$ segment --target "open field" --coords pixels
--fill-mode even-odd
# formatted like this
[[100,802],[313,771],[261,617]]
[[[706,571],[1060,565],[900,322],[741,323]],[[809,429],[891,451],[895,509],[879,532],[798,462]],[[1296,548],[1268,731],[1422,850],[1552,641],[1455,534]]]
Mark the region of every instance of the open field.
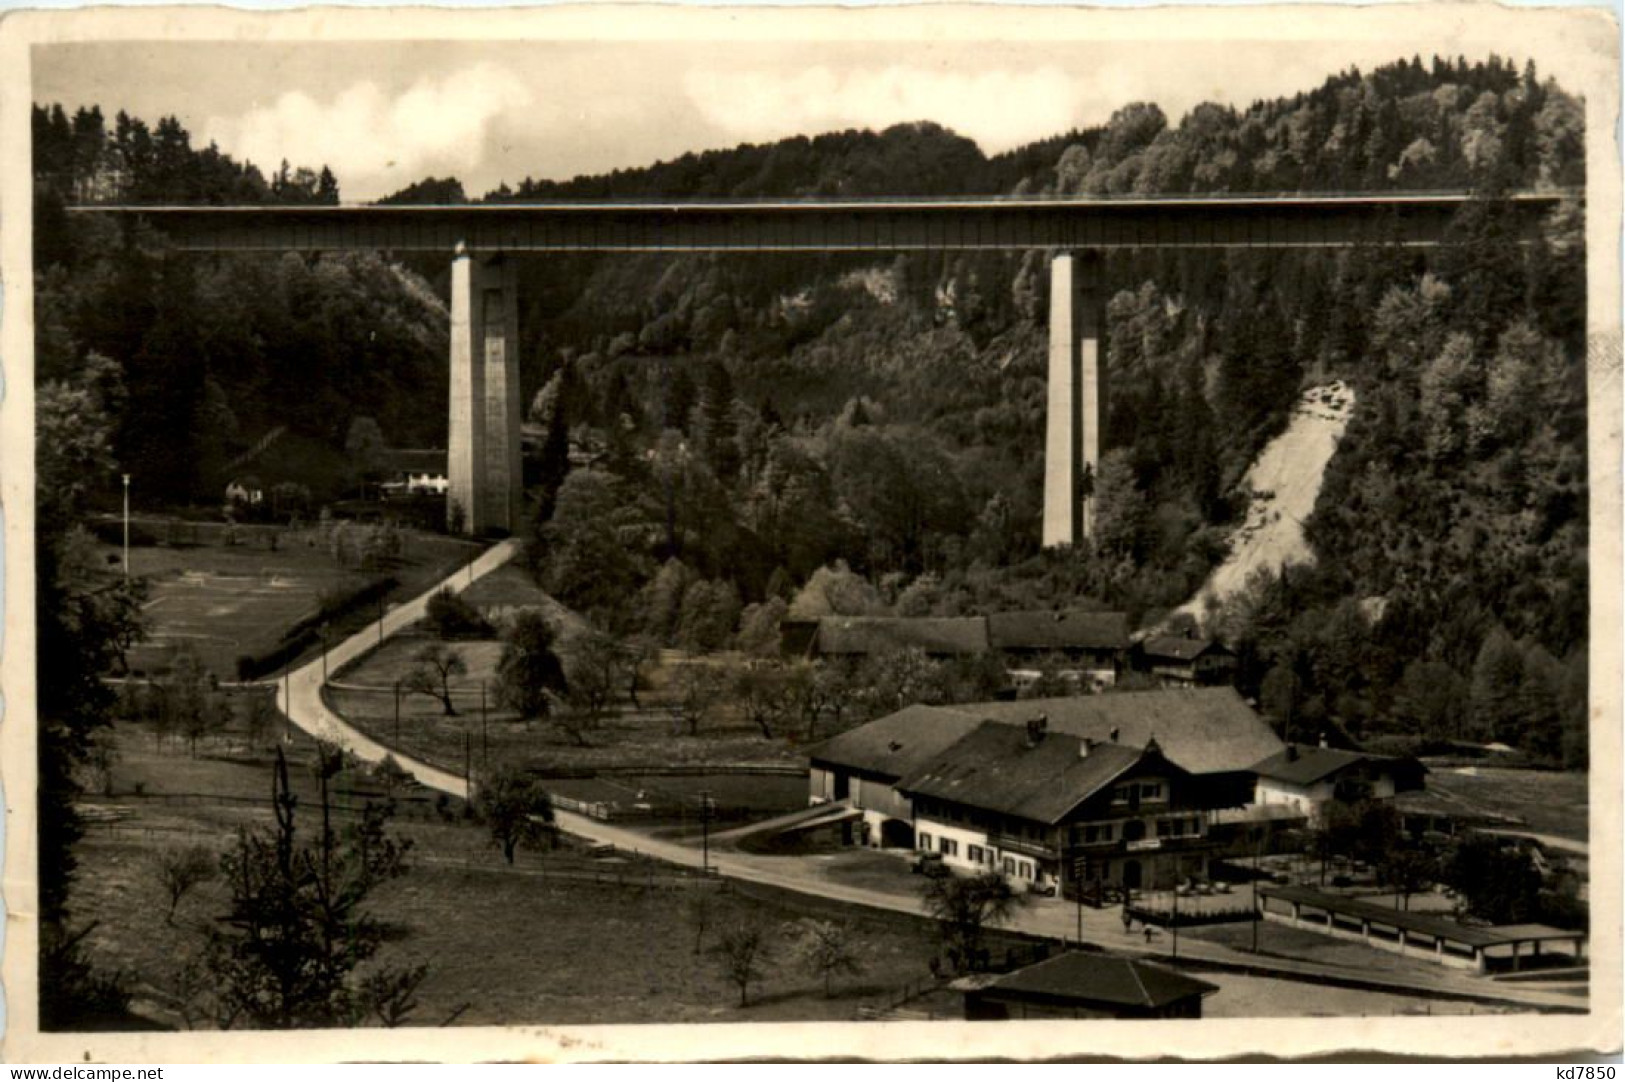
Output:
[[183,643],[190,644],[206,667],[223,679],[234,679],[237,656],[265,651],[275,645],[284,629],[317,610],[320,596],[327,591],[352,590],[364,584],[369,577],[337,567],[325,551],[287,543],[274,552],[237,547],[131,548],[131,574],[149,579],[150,596],[143,611],[147,624],[147,638],[131,650],[129,664],[136,673],[166,669],[173,652]]
[[[522,850],[510,869],[480,827],[452,814],[445,819],[419,814],[395,821],[394,831],[414,842],[411,873],[378,889],[374,911],[392,929],[379,962],[428,961],[432,969],[413,1022],[433,1025],[455,1016],[457,1023],[850,1020],[859,1006],[888,1002],[899,988],[927,978],[934,930],[925,919],[870,911],[766,888],[728,884],[628,855],[598,861],[573,846],[546,853]],[[88,810],[93,823],[79,851],[84,874],[75,886],[73,902],[78,920],[99,922],[90,944],[103,963],[138,977],[140,1011],[177,1024],[171,997],[186,962],[198,955],[208,925],[227,899],[218,880],[183,900],[171,925],[152,865],[165,847],[202,844],[219,853],[239,827],[269,824],[270,769],[265,755],[189,759],[132,725],[125,728],[113,796],[96,798]],[[744,1009],[709,953],[696,953],[695,896],[708,898],[704,946],[730,923],[751,922],[766,928],[775,943],[764,980]],[[827,1000],[817,977],[795,964],[787,926],[808,916],[841,921],[866,961],[863,974],[841,978]],[[287,748],[301,815],[311,816],[316,805],[310,746],[295,739]]]
[[[640,693],[645,709],[623,704],[577,737],[557,720],[522,721],[514,711],[499,709],[492,689],[501,647],[497,641],[450,642],[445,645],[463,655],[470,672],[451,681],[456,716],[447,717],[439,701],[421,693],[400,695],[398,727],[394,685],[411,667],[411,656],[434,639],[421,635],[401,635],[385,643],[337,678],[339,686],[327,690],[328,704],[352,724],[380,742],[446,769],[462,771],[465,761],[465,741],[477,767],[488,755],[491,762],[517,762],[557,769],[580,769],[708,764],[803,764],[806,755],[791,737],[763,738],[758,727],[739,717],[717,716],[703,720],[696,735],[662,703],[664,669],[655,669],[651,676],[652,690]],[[482,723],[480,687],[488,685]]]
[[1442,767],[1432,770],[1427,779],[1428,788],[1441,790],[1471,807],[1520,818],[1531,832],[1551,835],[1583,842],[1589,837],[1589,781],[1587,773],[1572,771],[1564,772],[1472,766],[1468,767]]
[[[148,637],[131,651],[130,666],[139,673],[166,668],[175,649],[183,642],[191,644],[207,667],[223,680],[235,679],[237,656],[269,650],[291,624],[316,611],[323,593],[354,589],[383,574],[393,575],[400,583],[384,601],[390,603],[416,595],[463,563],[478,549],[469,542],[413,531],[402,531],[402,556],[377,575],[340,567],[318,542],[315,529],[276,531],[276,549],[270,547],[271,530],[243,531],[244,544],[131,547],[131,574],[149,579],[151,595],[144,609]],[[121,558],[117,546],[101,547],[110,562]],[[356,617],[357,626],[377,614],[365,611]]]
[[[704,879],[695,872],[623,853],[599,860],[575,843],[550,851],[520,850],[515,867],[506,866],[481,827],[464,819],[455,805],[442,810],[407,793],[392,830],[413,842],[410,873],[375,892],[373,911],[389,928],[379,963],[426,962],[431,966],[412,1024],[465,1024],[845,1020],[895,1004],[905,989],[929,986],[929,962],[936,950],[934,926],[924,918],[857,907],[767,887]],[[174,999],[182,973],[228,898],[217,879],[182,900],[172,925],[152,865],[164,847],[201,844],[222,852],[239,827],[267,825],[270,772],[267,752],[235,747],[229,759],[185,756],[173,743],[160,748],[141,726],[120,726],[121,754],[111,795],[89,801],[90,828],[79,849],[81,874],[72,895],[77,920],[97,923],[88,943],[102,964],[130,973],[138,987],[137,1010],[170,1025],[182,1024]],[[1209,1016],[1432,1013],[1466,1013],[1470,1005],[1204,972],[1224,990],[1206,1003]],[[863,973],[839,978],[827,999],[817,977],[796,962],[788,927],[806,918],[834,921],[846,929],[864,963]],[[765,927],[773,944],[763,979],[744,1008],[708,949],[721,927],[748,921]],[[285,743],[305,831],[315,808],[312,743],[291,733]],[[861,871],[832,878],[915,891],[919,880],[890,855],[860,853]],[[959,1017],[954,995],[938,991],[902,1007],[938,1018]],[[360,781],[343,774],[333,785],[340,806],[354,806]],[[1262,946],[1287,947],[1288,930],[1266,926]],[[993,935],[995,957],[1016,940]]]

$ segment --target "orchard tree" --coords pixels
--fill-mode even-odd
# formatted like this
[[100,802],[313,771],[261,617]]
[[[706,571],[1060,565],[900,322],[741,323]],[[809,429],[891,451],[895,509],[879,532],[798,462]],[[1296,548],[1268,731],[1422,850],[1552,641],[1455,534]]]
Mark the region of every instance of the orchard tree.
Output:
[[475,812],[486,825],[508,864],[514,864],[516,849],[522,844],[534,846],[555,837],[553,826],[555,815],[551,797],[539,780],[518,768],[506,767],[478,784],[473,801]]
[[467,664],[460,653],[440,643],[430,643],[421,648],[413,657],[413,664],[403,678],[401,686],[404,692],[423,694],[442,703],[445,716],[457,716],[451,688],[451,679],[467,674]]
[[567,699],[571,710],[561,721],[577,740],[585,745],[583,730],[596,727],[607,714],[611,705],[634,680],[628,676],[628,669],[635,667],[635,657],[631,650],[614,637],[595,628],[574,635],[565,651],[563,668],[568,684]]
[[760,924],[734,924],[722,930],[711,950],[725,978],[739,989],[739,1007],[747,1007],[750,986],[762,979],[764,962],[768,953],[767,932]]
[[850,926],[842,922],[806,919],[794,926],[794,954],[804,967],[821,979],[826,999],[832,994],[832,981],[840,975],[859,975],[864,971],[861,958],[854,944]]
[[950,962],[959,971],[983,969],[986,954],[983,944],[987,927],[1008,921],[1023,900],[1003,877],[991,871],[972,877],[963,877],[951,874],[927,879],[922,891],[922,904],[927,915],[938,922],[940,936]]
[[478,609],[447,586],[431,596],[426,606],[424,621],[428,629],[438,638],[449,639],[480,638],[490,633],[490,626]]
[[555,638],[552,628],[539,612],[523,611],[516,615],[505,636],[497,671],[499,701],[516,710],[525,718],[544,717],[549,713],[549,693],[562,694],[567,691],[566,672],[554,648]]
[[183,898],[195,888],[213,878],[218,871],[218,857],[207,847],[196,845],[162,850],[155,859],[154,868],[155,876],[169,903],[165,918],[165,924],[172,924],[176,910]]

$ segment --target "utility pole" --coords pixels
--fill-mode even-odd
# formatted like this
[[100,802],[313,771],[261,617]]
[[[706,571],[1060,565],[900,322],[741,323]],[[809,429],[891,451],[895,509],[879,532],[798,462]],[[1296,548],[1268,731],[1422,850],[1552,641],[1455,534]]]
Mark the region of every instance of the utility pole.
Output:
[[465,768],[464,772],[465,782],[465,786],[469,797],[472,798],[471,765],[471,736],[465,728]]
[[123,572],[126,579],[130,576],[129,534],[130,514],[129,492],[131,477],[130,473],[123,473],[122,477],[123,489]]
[[384,598],[381,593],[378,600],[378,642],[380,646],[384,643],[384,627],[385,607]]
[[1258,927],[1261,917],[1258,907],[1258,888],[1259,866],[1261,859],[1261,851],[1263,840],[1264,828],[1258,827],[1259,835],[1255,842],[1253,866],[1253,875],[1251,881],[1252,902],[1253,910],[1252,933],[1252,951],[1256,954],[1258,950]]
[[709,820],[712,801],[709,790],[701,790],[699,795],[702,817],[702,873],[709,877]]
[[489,763],[486,682],[482,680],[480,684],[480,709],[482,732],[482,769],[489,769]]
[[320,632],[322,644],[322,667],[323,675],[322,680],[324,687],[328,681],[327,653],[328,645],[328,626],[325,621],[320,628]]
[[1072,871],[1072,883],[1074,891],[1076,908],[1076,938],[1078,946],[1081,950],[1083,942],[1083,878],[1080,858],[1074,856],[1070,863]]
[[1178,876],[1179,868],[1178,857],[1175,858],[1176,880],[1173,891],[1173,896],[1171,920],[1172,944],[1172,957],[1178,959],[1179,914],[1178,909],[1179,887]]
[[400,715],[401,693],[401,682],[398,678],[394,683],[394,742],[399,748],[400,740]]

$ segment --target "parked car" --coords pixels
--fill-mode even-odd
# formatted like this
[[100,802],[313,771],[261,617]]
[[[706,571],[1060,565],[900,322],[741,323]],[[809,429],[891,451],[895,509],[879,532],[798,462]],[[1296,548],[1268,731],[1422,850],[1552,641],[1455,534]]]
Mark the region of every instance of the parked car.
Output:
[[916,854],[911,866],[911,871],[916,874],[921,874],[932,878],[945,876],[950,874],[940,853],[932,852],[921,852]]

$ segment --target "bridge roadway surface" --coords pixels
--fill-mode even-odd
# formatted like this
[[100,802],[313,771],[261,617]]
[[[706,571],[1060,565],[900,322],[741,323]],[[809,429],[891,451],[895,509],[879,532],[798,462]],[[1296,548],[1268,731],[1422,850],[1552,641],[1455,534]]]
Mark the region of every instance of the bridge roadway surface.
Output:
[[[1546,990],[1498,983],[1441,967],[1439,974],[1390,973],[1276,957],[1263,957],[1185,936],[1180,937],[1179,958],[1271,977],[1344,985],[1400,994],[1445,996],[1534,1009],[1584,1010],[1584,998]],[[466,800],[469,790],[464,777],[404,755],[352,727],[328,707],[322,697],[324,666],[319,656],[277,683],[277,703],[294,725],[311,736],[340,746],[363,761],[376,762],[390,755],[423,785]],[[829,899],[918,916],[921,912],[918,898],[833,881],[824,874],[823,862],[813,858],[743,853],[732,844],[745,830],[719,834],[710,856],[710,869],[721,876]],[[587,840],[689,867],[700,867],[704,856],[696,844],[664,839],[574,813],[556,812],[559,828]],[[458,592],[513,560],[522,543],[512,538],[495,545],[421,596],[387,611],[382,620],[382,637],[393,636],[424,616],[429,598],[442,587]],[[1118,909],[1082,909],[1083,939],[1121,953],[1166,960],[1173,937],[1164,929],[1149,950],[1140,934],[1125,935]],[[1005,928],[1056,939],[1076,940],[1078,924],[1077,906],[1051,898],[1033,898]],[[379,620],[327,651],[329,672],[363,656],[380,642]]]

